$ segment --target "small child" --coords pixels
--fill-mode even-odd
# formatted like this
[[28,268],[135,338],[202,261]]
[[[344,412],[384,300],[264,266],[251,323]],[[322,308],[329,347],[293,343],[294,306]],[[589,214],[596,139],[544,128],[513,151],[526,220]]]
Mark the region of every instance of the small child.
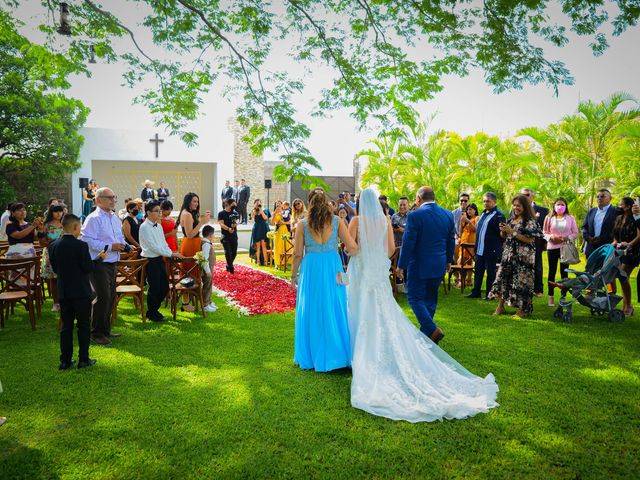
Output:
[[282,222],[285,223],[289,233],[291,233],[292,211],[290,205],[290,203],[285,201],[284,203],[283,201],[282,218]]
[[205,306],[204,309],[207,312],[214,312],[218,309],[211,300],[212,292],[213,271],[216,259],[215,258],[215,252],[212,244],[214,236],[214,227],[210,225],[205,225],[202,230],[202,252],[204,257],[207,261],[203,268],[203,276],[202,280],[204,289],[203,293]]
[[[62,219],[63,235],[51,243],[48,248],[51,266],[56,274],[62,324],[60,331],[60,342],[61,352],[59,370],[67,370],[75,363],[73,359],[73,336],[74,320],[77,320],[79,351],[78,369],[95,365],[96,360],[89,358],[89,349],[91,325],[90,321],[92,294],[89,274],[94,271],[95,267],[90,255],[88,245],[79,239],[81,231],[81,219],[73,214],[67,214]],[[99,254],[97,261],[102,261],[106,255],[106,250]]]

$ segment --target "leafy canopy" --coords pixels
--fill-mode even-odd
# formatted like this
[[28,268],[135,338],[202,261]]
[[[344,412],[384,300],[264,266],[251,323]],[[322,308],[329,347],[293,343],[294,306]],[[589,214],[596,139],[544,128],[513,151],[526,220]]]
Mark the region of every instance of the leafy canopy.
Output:
[[[77,63],[89,59],[93,43],[96,56],[107,61],[125,60],[129,67],[124,79],[132,87],[149,78],[156,79],[157,88],[149,88],[137,100],[149,107],[158,122],[190,144],[198,140],[188,129],[188,123],[197,117],[204,95],[219,78],[227,95],[239,95],[238,119],[250,129],[246,138],[257,155],[268,149],[281,152],[285,164],[278,172],[281,179],[308,177],[309,167],[320,167],[305,145],[311,130],[297,118],[293,100],[304,92],[305,82],[322,63],[335,73],[315,105],[314,113],[321,116],[336,109],[347,109],[360,126],[376,121],[386,128],[395,125],[417,125],[416,102],[429,99],[443,88],[442,81],[446,75],[466,75],[471,68],[482,68],[487,82],[498,92],[544,82],[554,88],[574,82],[564,63],[546,57],[543,46],[566,46],[569,31],[592,39],[592,52],[599,56],[608,46],[608,26],[618,36],[639,19],[640,5],[637,0],[596,1],[502,0],[466,1],[440,0],[284,0],[280,2],[200,0],[125,0],[126,12],[141,6],[145,14],[141,24],[109,10],[110,3],[93,0],[69,0],[72,21],[70,46],[56,35],[58,17],[54,0],[42,0],[43,30],[49,33],[49,45],[57,49],[64,42],[68,57]],[[283,49],[308,72],[298,78],[282,65],[274,64],[274,55]],[[145,28],[155,44],[171,54],[161,59],[144,50],[134,34]],[[121,49],[116,37],[130,37],[129,48]],[[22,0],[0,0],[17,8]],[[561,6],[561,12],[551,19],[550,10]]]

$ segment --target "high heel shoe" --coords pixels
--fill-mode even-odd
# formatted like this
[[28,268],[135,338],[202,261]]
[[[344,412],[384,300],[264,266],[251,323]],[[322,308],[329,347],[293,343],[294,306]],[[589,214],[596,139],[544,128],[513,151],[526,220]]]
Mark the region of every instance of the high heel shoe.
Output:
[[629,317],[633,316],[635,312],[634,307],[630,307],[630,309],[627,309],[623,310],[625,317]]

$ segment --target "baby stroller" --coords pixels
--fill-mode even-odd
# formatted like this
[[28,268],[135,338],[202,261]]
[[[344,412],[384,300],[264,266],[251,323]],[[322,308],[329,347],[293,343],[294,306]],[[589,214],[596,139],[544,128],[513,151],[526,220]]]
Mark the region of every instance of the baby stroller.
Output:
[[[554,312],[554,318],[560,318],[565,322],[571,322],[573,318],[572,305],[576,302],[590,309],[591,314],[602,316],[606,314],[611,322],[622,323],[625,317],[623,311],[615,308],[623,297],[608,292],[607,285],[619,278],[623,281],[627,278],[627,274],[620,268],[620,256],[624,255],[624,250],[615,248],[612,244],[607,244],[596,249],[588,258],[586,267],[584,272],[569,269],[565,271],[576,275],[575,278],[568,278],[557,282],[549,283],[555,287],[561,289],[561,296],[559,305]],[[566,298],[568,292],[571,293],[572,301]]]

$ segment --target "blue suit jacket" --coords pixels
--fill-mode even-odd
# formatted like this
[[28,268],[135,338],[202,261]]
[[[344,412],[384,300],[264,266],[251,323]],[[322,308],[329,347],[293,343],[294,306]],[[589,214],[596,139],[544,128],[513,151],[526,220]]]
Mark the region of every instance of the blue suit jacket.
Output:
[[423,205],[408,215],[399,259],[398,267],[406,270],[408,276],[416,276],[421,279],[441,278],[446,274],[446,263],[453,263],[453,256],[455,245],[455,227],[452,213],[433,203]]
[[613,242],[613,228],[617,217],[619,213],[616,209],[614,205],[611,205],[606,212],[603,222],[600,235],[596,244],[592,245],[586,241],[590,238],[595,237],[595,216],[598,209],[596,207],[589,210],[581,228],[585,244],[584,250],[587,257],[596,249],[601,246]]
[[[475,251],[478,256],[478,248],[480,239],[481,223],[488,222],[484,238],[484,248],[482,256],[496,259],[499,263],[502,255],[503,241],[500,235],[499,223],[507,223],[504,214],[496,207],[490,211],[482,214],[479,221],[477,225],[477,229],[475,245]],[[489,220],[485,219],[494,211],[495,209],[495,213]],[[486,215],[484,219],[482,215]]]

